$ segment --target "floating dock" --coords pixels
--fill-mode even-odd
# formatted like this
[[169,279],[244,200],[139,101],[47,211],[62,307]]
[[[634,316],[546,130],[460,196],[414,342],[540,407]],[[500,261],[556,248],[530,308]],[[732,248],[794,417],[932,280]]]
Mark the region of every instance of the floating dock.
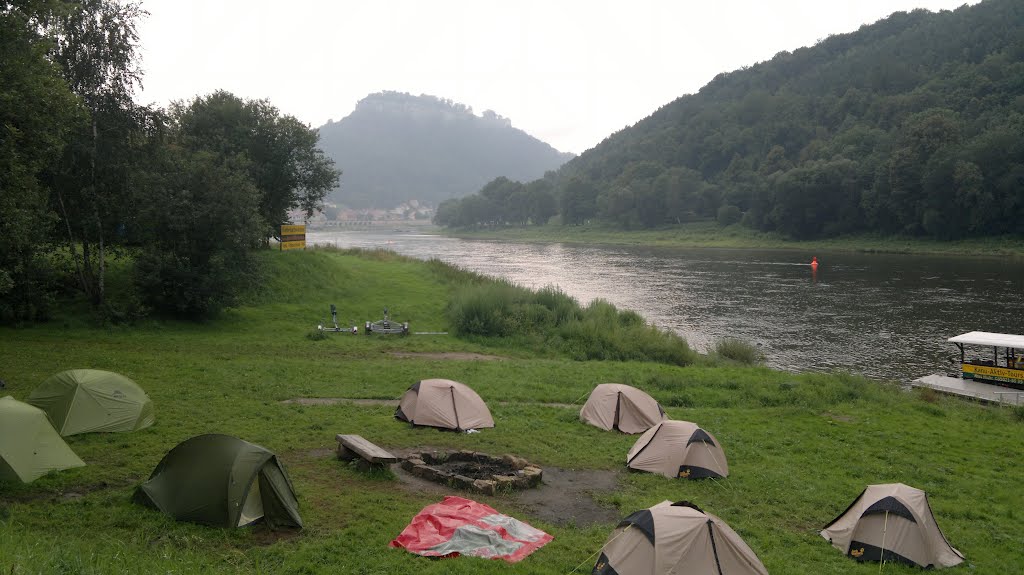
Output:
[[1024,405],[1024,390],[1018,390],[1006,387],[973,381],[972,380],[933,374],[916,379],[911,382],[911,387],[921,387],[931,389],[943,393],[970,398],[985,402],[1013,405]]

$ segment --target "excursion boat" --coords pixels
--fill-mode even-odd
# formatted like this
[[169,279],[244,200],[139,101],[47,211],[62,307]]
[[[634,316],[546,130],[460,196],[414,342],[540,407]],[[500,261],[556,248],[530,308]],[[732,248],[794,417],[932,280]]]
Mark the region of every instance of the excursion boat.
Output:
[[961,375],[963,379],[1020,389],[1024,389],[1024,335],[1018,335],[975,331],[949,338],[948,341],[954,343],[960,350]]

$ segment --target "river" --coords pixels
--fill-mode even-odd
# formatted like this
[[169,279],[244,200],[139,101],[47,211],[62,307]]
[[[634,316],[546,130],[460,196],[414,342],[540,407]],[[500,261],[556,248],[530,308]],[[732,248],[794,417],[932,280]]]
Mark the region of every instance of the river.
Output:
[[[518,243],[459,239],[420,233],[337,232],[315,231],[307,234],[307,242],[349,248],[386,249],[419,259],[435,258],[473,271],[504,278],[533,289],[554,285],[584,305],[599,297],[621,308],[634,310],[659,327],[680,333],[697,351],[705,351],[721,338],[735,337],[756,345],[765,353],[769,367],[790,371],[847,371],[876,379],[907,381],[926,374],[954,372],[951,359],[960,352],[945,339],[971,330],[1024,334],[1024,263],[1021,259],[819,252],[788,250],[689,249]],[[815,255],[821,264],[815,272],[808,264]]]

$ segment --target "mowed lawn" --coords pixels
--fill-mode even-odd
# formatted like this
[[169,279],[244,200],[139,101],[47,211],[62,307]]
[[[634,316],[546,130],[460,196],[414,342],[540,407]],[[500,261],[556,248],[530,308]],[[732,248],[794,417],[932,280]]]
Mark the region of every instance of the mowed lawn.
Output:
[[[773,574],[876,574],[879,564],[859,564],[841,555],[816,533],[847,507],[868,483],[902,482],[927,491],[940,528],[968,560],[950,572],[1005,574],[1024,573],[1024,410],[979,405],[866,381],[852,375],[794,374],[704,362],[685,368],[638,362],[580,362],[499,342],[467,341],[448,335],[307,337],[336,303],[342,323],[380,319],[383,306],[415,331],[447,331],[444,309],[457,279],[437,266],[388,254],[322,250],[264,254],[271,277],[248,304],[206,324],[148,320],[133,326],[96,327],[74,313],[31,328],[0,328],[0,376],[7,382],[5,393],[23,401],[44,378],[64,369],[89,368],[120,372],[138,382],[155,401],[157,424],[138,433],[74,435],[68,442],[88,466],[49,474],[29,485],[0,483],[0,573],[292,573],[297,574],[588,573],[614,523],[586,527],[543,521],[518,508],[511,498],[463,494],[553,534],[554,541],[516,565],[474,558],[430,560],[387,546],[417,512],[440,497],[408,490],[391,473],[365,473],[332,457],[336,433],[357,433],[386,448],[426,446],[516,454],[538,464],[576,470],[620,470],[636,436],[601,431],[578,421],[578,410],[595,384],[614,381],[639,387],[658,399],[672,418],[693,421],[718,436],[728,457],[731,475],[722,481],[682,481],[646,474],[621,472],[617,490],[596,496],[622,516],[664,500],[691,500],[733,526]],[[279,454],[295,485],[306,528],[296,533],[272,533],[263,528],[221,529],[179,522],[130,502],[133,491],[176,443],[203,433],[227,433],[266,447]],[[353,404],[301,405],[282,401],[302,397],[396,399],[416,380],[440,377],[468,383],[489,403],[497,426],[472,435],[415,428],[394,419],[390,406]],[[500,356],[499,360],[432,359],[417,353],[468,352]],[[916,569],[886,564],[884,573],[914,573]]]

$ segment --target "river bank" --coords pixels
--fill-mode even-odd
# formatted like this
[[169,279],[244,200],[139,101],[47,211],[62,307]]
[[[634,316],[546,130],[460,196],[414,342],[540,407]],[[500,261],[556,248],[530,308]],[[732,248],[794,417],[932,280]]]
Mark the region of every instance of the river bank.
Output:
[[[515,454],[543,467],[548,489],[559,489],[557,469],[610,478],[591,498],[612,517],[621,517],[661,501],[685,498],[720,516],[738,531],[772,574],[878,573],[877,564],[859,564],[833,549],[816,533],[870,483],[900,481],[926,490],[943,533],[981,573],[1019,573],[1024,565],[1017,543],[1022,496],[1012,469],[1019,460],[1024,411],[969,403],[840,374],[788,373],[757,367],[697,364],[682,366],[646,361],[579,361],[555,350],[537,351],[500,337],[310,335],[335,302],[340,322],[374,320],[389,303],[394,320],[410,321],[413,331],[452,331],[444,309],[464,284],[463,274],[384,251],[312,250],[261,254],[268,278],[249,303],[204,324],[155,319],[108,330],[73,316],[50,325],[0,329],[0,362],[9,395],[24,401],[43,378],[67,368],[114,370],[135,380],[153,400],[157,423],[133,434],[80,434],[66,439],[87,466],[49,474],[30,484],[0,483],[0,571],[7,573],[170,573],[183,574],[369,573],[562,574],[589,569],[617,521],[578,524],[570,518],[549,518],[508,494],[470,496],[553,535],[555,540],[517,565],[466,557],[434,562],[388,546],[420,509],[441,499],[439,493],[409,488],[391,471],[365,472],[335,459],[335,433],[356,433],[397,454],[433,449]],[[227,433],[275,451],[298,493],[303,531],[271,530],[261,525],[235,529],[181,522],[132,502],[132,494],[168,451],[184,439],[205,433]],[[730,477],[721,481],[686,481],[624,471],[624,457],[638,437],[581,424],[578,407],[597,383],[631,384],[654,396],[672,419],[696,422],[720,439],[729,459]],[[426,378],[450,378],[470,385],[488,404],[497,426],[474,434],[442,432],[396,421],[391,403],[412,384]],[[330,403],[321,398],[372,400]]]
[[539,243],[562,243],[584,245],[602,244],[607,245],[691,248],[759,248],[809,251],[824,250],[842,252],[936,255],[993,256],[1024,258],[1024,239],[1012,237],[985,238],[944,242],[935,240],[906,237],[887,237],[871,234],[864,234],[812,241],[796,241],[771,233],[764,233],[737,225],[722,227],[713,222],[695,222],[667,228],[628,231],[603,224],[590,224],[579,226],[566,226],[554,225],[482,230],[454,230],[439,227],[435,232],[451,237]]

